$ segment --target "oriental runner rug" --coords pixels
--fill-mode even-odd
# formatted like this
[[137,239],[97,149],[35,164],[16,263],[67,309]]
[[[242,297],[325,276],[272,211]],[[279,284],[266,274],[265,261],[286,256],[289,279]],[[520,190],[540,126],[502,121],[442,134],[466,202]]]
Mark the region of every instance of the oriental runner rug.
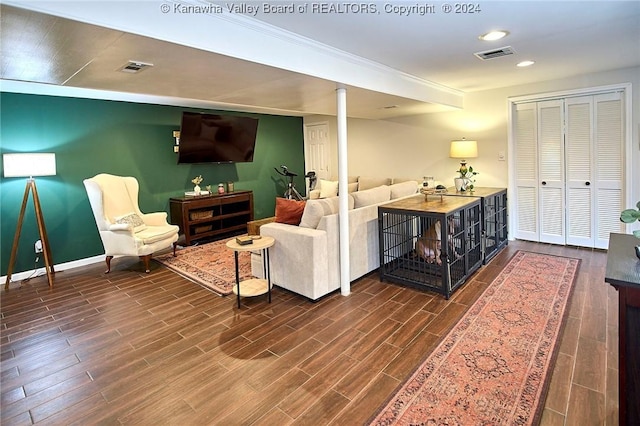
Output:
[[401,384],[389,401],[379,411],[370,423],[380,425],[498,425],[535,425],[540,419],[568,308],[567,304],[573,289],[580,260],[543,254],[518,251],[499,275],[405,383]]
[[[228,239],[224,239],[201,245],[187,247],[176,252],[176,258],[170,253],[157,256],[153,259],[191,280],[212,290],[221,295],[227,295],[232,293],[232,289],[235,284],[235,269],[234,252],[225,246]],[[250,252],[239,252],[239,270],[240,280],[251,278],[251,267]]]

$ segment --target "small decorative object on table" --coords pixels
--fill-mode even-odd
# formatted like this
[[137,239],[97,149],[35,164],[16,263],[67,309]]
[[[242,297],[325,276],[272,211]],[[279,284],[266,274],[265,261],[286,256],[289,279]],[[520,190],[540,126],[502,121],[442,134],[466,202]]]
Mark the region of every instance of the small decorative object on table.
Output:
[[[636,205],[637,209],[627,209],[622,211],[620,217],[620,221],[626,223],[632,223],[636,221],[640,221],[640,200]],[[635,251],[636,255],[640,260],[640,244],[635,246]],[[633,231],[633,235],[640,239],[640,230]]]
[[221,182],[218,186],[218,194],[224,194],[225,192],[224,184],[222,183]]
[[237,237],[236,238],[236,242],[240,245],[245,245],[252,244],[253,242],[253,238],[250,236],[239,236]]
[[234,182],[230,181],[227,184],[227,191],[230,192],[234,192]]
[[425,195],[425,200],[428,200],[428,196],[433,195],[440,195],[441,202],[442,200],[442,196],[448,193],[447,189],[443,186],[439,185],[436,187],[424,187],[420,188],[420,193],[424,195]]
[[200,175],[191,180],[193,184],[194,182],[194,191],[195,195],[200,195],[201,192],[200,183],[202,183],[203,179],[201,175]]

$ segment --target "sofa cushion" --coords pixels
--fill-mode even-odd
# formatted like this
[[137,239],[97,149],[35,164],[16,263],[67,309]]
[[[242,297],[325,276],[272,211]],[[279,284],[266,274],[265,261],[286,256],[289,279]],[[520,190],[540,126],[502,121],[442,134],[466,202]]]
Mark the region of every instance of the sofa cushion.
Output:
[[336,196],[338,193],[338,181],[330,181],[321,179],[319,182],[320,193],[319,198],[327,198]]
[[394,199],[406,196],[417,193],[418,189],[418,181],[406,181],[401,183],[397,183],[390,186],[390,199]]
[[165,225],[161,226],[147,226],[145,229],[135,233],[134,238],[139,242],[145,245],[149,245],[163,240],[171,238],[175,235],[177,239],[177,226],[173,225]]
[[364,177],[360,176],[358,180],[358,191],[361,191],[377,187],[384,185],[391,185],[391,178],[380,178]]
[[348,193],[350,193],[354,192],[358,190],[358,182],[354,182],[352,183],[348,183]]
[[[308,228],[317,229],[319,223],[322,217],[329,215],[336,214],[339,212],[339,197],[329,197],[331,198],[309,200],[307,201],[299,226]],[[350,210],[354,208],[354,199],[349,195],[348,204],[348,209]]]
[[360,190],[349,195],[354,198],[354,208],[358,208],[374,204],[376,204],[391,200],[390,199],[390,187],[386,185],[381,186],[362,191]]
[[327,214],[332,214],[329,212],[325,212],[326,204],[324,199],[315,199],[311,200],[308,200],[305,206],[301,220],[299,226],[302,227],[316,229],[322,217]]
[[299,226],[306,202],[282,198],[276,198],[275,215],[275,222],[280,223],[284,223]]

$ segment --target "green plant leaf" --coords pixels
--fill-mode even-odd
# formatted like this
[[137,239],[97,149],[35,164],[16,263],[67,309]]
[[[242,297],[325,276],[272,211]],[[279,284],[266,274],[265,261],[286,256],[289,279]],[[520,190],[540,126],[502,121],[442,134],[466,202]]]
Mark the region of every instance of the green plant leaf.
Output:
[[637,221],[635,220],[640,220],[640,211],[632,209],[627,209],[622,211],[620,216],[620,220],[625,223],[631,223]]
[[633,230],[633,235],[640,239],[640,230],[635,230],[634,232]]

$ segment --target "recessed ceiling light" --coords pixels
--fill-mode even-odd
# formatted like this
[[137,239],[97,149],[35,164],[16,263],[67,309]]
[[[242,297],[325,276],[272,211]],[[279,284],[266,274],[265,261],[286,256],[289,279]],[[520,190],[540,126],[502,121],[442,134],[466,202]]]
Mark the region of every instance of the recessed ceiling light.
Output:
[[532,65],[536,62],[530,60],[527,60],[520,62],[516,65],[519,67],[527,67]]
[[493,41],[501,39],[509,35],[509,32],[504,30],[494,30],[480,36],[479,37],[480,40],[487,41]]

